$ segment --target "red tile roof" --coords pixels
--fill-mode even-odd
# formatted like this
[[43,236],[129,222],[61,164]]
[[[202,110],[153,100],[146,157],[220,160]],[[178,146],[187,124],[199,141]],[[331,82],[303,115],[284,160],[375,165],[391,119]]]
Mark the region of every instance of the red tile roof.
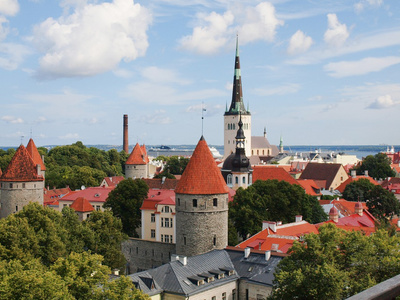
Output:
[[0,180],[5,181],[17,181],[21,182],[40,181],[44,180],[43,176],[37,174],[37,170],[36,165],[29,154],[25,147],[22,144],[17,150],[10,162],[8,166],[1,176]]
[[348,231],[355,230],[361,230],[365,232],[366,233],[370,233],[375,231],[375,224],[376,220],[365,208],[361,217],[360,215],[355,213],[338,219],[338,222],[334,222],[333,220],[329,220],[325,222],[317,224],[318,227],[326,223],[332,223],[336,225],[338,227]]
[[156,206],[159,205],[168,205],[175,206],[175,192],[172,190],[168,190],[150,189],[148,193],[148,197],[144,200],[142,205],[141,210],[156,210]]
[[377,185],[378,185],[378,182],[377,182],[372,178],[368,176],[362,175],[360,176],[352,177],[351,175],[349,178],[336,188],[340,193],[344,193],[343,192],[348,184],[352,182],[357,181],[361,179],[365,179],[369,180],[372,184]]
[[146,164],[147,163],[149,163],[149,159],[148,157],[146,148],[144,144],[140,147],[144,156]]
[[71,205],[70,207],[76,211],[79,212],[89,212],[94,210],[93,206],[92,206],[86,198],[82,197],[78,197]]
[[285,181],[291,184],[298,184],[297,180],[296,180],[284,169],[277,166],[267,166],[261,165],[263,166],[254,166],[253,169],[253,183],[257,180],[273,180],[273,179],[281,181]]
[[305,221],[300,221],[276,226],[276,233],[271,228],[267,228],[254,235],[248,239],[244,241],[235,247],[244,248],[249,247],[266,251],[272,249],[274,244],[278,248],[276,249],[284,253],[286,253],[293,244],[294,240],[299,240],[300,237],[306,234],[312,233],[319,234],[316,226]]
[[58,199],[67,194],[72,191],[71,190],[68,186],[67,188],[55,189],[50,190],[44,189],[44,205],[58,205]]
[[133,165],[145,165],[146,163],[146,158],[142,151],[142,150],[138,143],[137,143],[133,149],[131,153],[126,162],[126,164]]
[[105,202],[108,197],[108,194],[116,187],[89,187],[83,190],[73,191],[69,193],[60,199],[60,200],[65,201],[75,201],[77,198],[82,197],[86,198],[89,202]]
[[367,207],[365,202],[360,202],[348,201],[344,199],[339,199],[337,200],[319,200],[320,205],[326,205],[330,204],[334,206],[342,216],[347,216],[351,215],[355,213],[355,206],[359,203],[361,204],[363,209],[366,211]]
[[[306,193],[306,194],[314,196],[322,195],[321,194],[319,191],[320,189],[319,187],[315,182],[314,180],[310,179],[298,179],[297,181],[304,189]],[[318,190],[318,194],[317,192]]]
[[176,186],[179,181],[180,180],[165,178],[164,182],[161,178],[154,178],[152,179],[145,178],[141,179],[144,180],[151,190],[152,189],[168,189],[175,190]]
[[175,190],[176,193],[185,194],[195,194],[199,195],[212,194],[223,194],[228,193],[228,188],[219,169],[215,163],[214,159],[206,142],[202,136],[198,143],[182,176]]
[[124,176],[113,176],[111,177],[106,177],[104,178],[101,186],[103,186],[103,185],[107,187],[113,186],[117,186],[119,183],[121,181],[125,179]]
[[26,148],[32,159],[37,166],[38,163],[41,167],[41,170],[45,172],[46,168],[34,142],[32,138],[31,138],[28,143]]

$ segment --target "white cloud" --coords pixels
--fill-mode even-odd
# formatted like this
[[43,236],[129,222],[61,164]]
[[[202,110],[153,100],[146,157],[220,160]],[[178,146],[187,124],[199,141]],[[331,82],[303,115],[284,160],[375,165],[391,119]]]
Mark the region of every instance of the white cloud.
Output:
[[181,48],[201,54],[213,54],[217,52],[222,48],[230,44],[235,33],[239,33],[241,44],[244,44],[258,40],[273,41],[275,36],[277,27],[283,25],[284,22],[276,17],[275,8],[270,2],[262,2],[255,6],[244,7],[240,6],[221,14],[214,12],[207,14],[198,14],[197,18],[199,25],[194,27],[192,34],[182,38],[179,42]]
[[42,77],[58,77],[89,76],[112,70],[123,60],[128,62],[144,55],[148,46],[147,30],[152,21],[151,13],[139,4],[134,4],[133,0],[114,0],[110,3],[92,4],[77,5],[72,14],[60,16],[57,20],[49,18],[34,28],[33,42],[44,55],[40,59],[40,69],[38,75]]
[[4,40],[8,34],[9,32],[9,28],[6,26],[3,25],[6,23],[8,24],[8,20],[3,16],[0,15],[0,41]]
[[349,33],[345,24],[341,24],[338,20],[336,14],[329,14],[327,15],[328,21],[328,28],[324,35],[324,41],[329,45],[337,47],[342,46],[349,36]]
[[79,139],[79,134],[77,133],[68,133],[68,134],[61,136],[57,137],[60,139],[66,140],[65,139],[71,140],[75,140]]
[[355,11],[358,13],[360,13],[366,6],[379,7],[383,4],[383,0],[362,0],[354,4]]
[[4,116],[0,119],[8,123],[15,124],[19,124],[24,123],[23,119],[18,117],[10,116]]
[[384,95],[386,96],[381,96],[377,98],[374,102],[370,104],[367,108],[374,109],[384,109],[392,107],[396,105],[400,104],[400,102],[398,101],[394,101],[391,96],[392,95]]
[[26,47],[22,45],[11,43],[0,43],[0,68],[2,68],[8,70],[15,70],[23,61],[25,57],[31,53],[31,51]]
[[189,80],[181,78],[180,79],[178,75],[175,70],[159,68],[155,66],[151,66],[146,68],[142,70],[141,74],[144,78],[153,82],[170,83],[177,83],[183,85],[189,84],[190,82]]
[[16,15],[19,11],[19,7],[18,0],[1,0],[0,3],[0,14],[11,16],[12,16]]
[[299,91],[301,86],[298,84],[286,84],[284,85],[275,87],[271,87],[259,88],[253,90],[254,94],[261,96],[281,95],[289,94],[298,92]]
[[140,122],[142,122],[148,124],[161,124],[165,125],[167,124],[171,124],[172,122],[171,118],[168,116],[165,110],[157,110],[152,114],[144,115],[140,117]]
[[377,72],[382,70],[386,68],[400,63],[400,57],[391,56],[380,58],[370,57],[362,59],[358,61],[343,61],[335,63],[330,63],[324,66],[324,69],[330,76],[339,78],[342,77],[367,74],[373,72]]
[[132,77],[133,73],[131,71],[124,69],[119,68],[119,69],[113,71],[113,72],[117,77],[124,78],[128,78]]
[[292,55],[295,54],[301,53],[307,51],[311,46],[313,42],[312,38],[310,36],[306,36],[301,30],[298,30],[290,39],[289,46],[287,52]]
[[197,18],[201,20],[205,25],[201,26],[196,26],[193,30],[192,35],[185,36],[179,41],[180,45],[183,49],[199,53],[200,54],[211,54],[215,53],[228,42],[227,33],[230,25],[232,25],[234,18],[232,12],[228,11],[221,15],[213,12],[208,15],[198,14]]

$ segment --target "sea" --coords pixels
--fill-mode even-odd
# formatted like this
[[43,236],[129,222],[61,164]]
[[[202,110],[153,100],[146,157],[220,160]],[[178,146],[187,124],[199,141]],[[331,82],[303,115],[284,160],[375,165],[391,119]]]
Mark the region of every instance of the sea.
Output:
[[[305,153],[318,151],[323,153],[330,152],[352,155],[356,155],[357,158],[362,159],[369,155],[374,155],[381,152],[385,152],[393,146],[395,152],[400,151],[400,145],[326,145],[292,145],[290,146],[285,146],[283,150],[293,153]],[[160,155],[169,156],[175,155],[182,156],[191,156],[194,150],[196,145],[146,145],[146,148],[149,156],[156,157]],[[107,151],[111,149],[115,149],[118,151],[122,151],[122,145],[84,145],[87,147],[95,147]],[[213,147],[223,156],[223,145],[209,145],[211,147]],[[52,148],[56,147],[56,145],[45,145],[44,147],[50,150]],[[0,147],[0,149],[6,150],[10,148],[16,148],[14,147]],[[131,145],[128,149],[132,150],[134,145]],[[160,147],[165,148],[169,147],[170,149],[160,149]]]

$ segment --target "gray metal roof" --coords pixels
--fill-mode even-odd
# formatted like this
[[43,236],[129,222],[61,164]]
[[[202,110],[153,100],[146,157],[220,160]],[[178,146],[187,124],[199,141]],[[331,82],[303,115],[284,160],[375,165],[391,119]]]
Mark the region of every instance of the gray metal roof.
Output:
[[134,283],[135,287],[139,289],[150,296],[160,294],[163,290],[153,278],[147,271],[142,271],[144,272],[141,272],[129,275],[128,276],[132,281]]

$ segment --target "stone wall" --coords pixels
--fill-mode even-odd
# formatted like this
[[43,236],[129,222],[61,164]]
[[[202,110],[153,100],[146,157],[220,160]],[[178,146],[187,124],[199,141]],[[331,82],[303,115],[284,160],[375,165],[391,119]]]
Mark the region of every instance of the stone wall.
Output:
[[176,253],[175,248],[175,244],[169,243],[163,243],[154,241],[144,240],[133,238],[129,238],[128,240],[122,243],[122,251],[127,261],[128,269],[128,274],[130,274],[160,266],[163,264],[170,262],[171,255]]
[[13,213],[20,211],[23,207],[31,202],[35,202],[43,206],[44,183],[43,181],[27,182],[9,182],[4,181],[0,183],[1,190],[0,205],[0,218],[4,218]]
[[[189,257],[207,252],[216,249],[224,249],[228,243],[228,194],[200,195],[196,195],[176,194],[176,253],[180,255],[184,255]],[[193,201],[195,199],[196,205],[195,207]]]
[[131,179],[138,178],[136,179],[143,178],[147,178],[148,176],[148,170],[147,165],[143,164],[144,165],[127,165],[129,164],[125,165],[125,178],[133,178]]
[[[268,286],[254,283],[251,283],[246,280],[241,279],[239,283],[239,298],[237,299],[259,300],[266,300],[268,296],[272,293],[272,286]],[[248,296],[248,298],[246,298],[246,293]]]

